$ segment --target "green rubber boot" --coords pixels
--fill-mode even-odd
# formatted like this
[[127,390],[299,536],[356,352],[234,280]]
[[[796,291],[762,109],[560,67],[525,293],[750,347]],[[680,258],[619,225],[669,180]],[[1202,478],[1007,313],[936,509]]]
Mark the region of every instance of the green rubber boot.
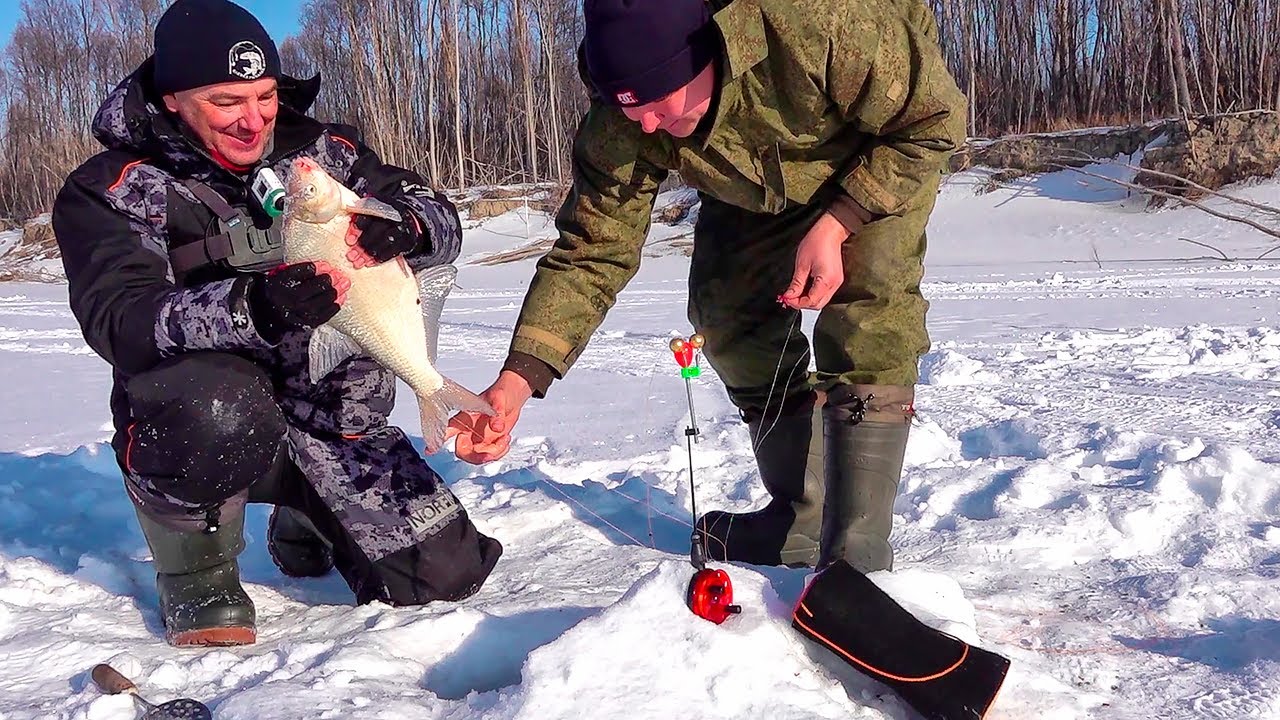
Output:
[[270,517],[268,525],[268,550],[271,558],[281,572],[290,577],[320,577],[326,575],[334,566],[333,549],[303,512],[284,506],[276,506]]
[[172,646],[231,646],[252,644],[256,641],[255,606],[241,585],[236,558],[245,547],[243,538],[244,516],[241,508],[232,516],[221,518],[221,523],[211,532],[186,533],[164,526],[138,510],[139,522],[152,554],[166,639]]
[[819,570],[842,558],[862,573],[893,568],[893,551],[888,539],[892,528],[893,508],[900,481],[911,422],[913,415],[914,388],[904,386],[852,385],[833,389],[824,408],[825,466],[825,500]]

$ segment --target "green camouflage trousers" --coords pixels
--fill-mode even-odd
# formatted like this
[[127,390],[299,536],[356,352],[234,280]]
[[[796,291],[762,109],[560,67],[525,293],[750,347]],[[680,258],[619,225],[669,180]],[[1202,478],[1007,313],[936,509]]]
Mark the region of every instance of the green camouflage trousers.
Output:
[[914,385],[918,379],[918,361],[930,344],[925,322],[928,303],[920,293],[928,218],[936,201],[937,181],[920,192],[921,200],[905,214],[872,221],[844,245],[844,283],[816,319],[812,348],[817,372],[810,372],[810,344],[802,331],[798,313],[776,301],[791,280],[798,244],[821,214],[826,204],[817,202],[775,214],[752,213],[703,195],[695,236],[689,283],[689,320],[706,339],[704,354],[724,383],[734,404],[745,411],[771,408],[812,388],[826,390],[839,384]]

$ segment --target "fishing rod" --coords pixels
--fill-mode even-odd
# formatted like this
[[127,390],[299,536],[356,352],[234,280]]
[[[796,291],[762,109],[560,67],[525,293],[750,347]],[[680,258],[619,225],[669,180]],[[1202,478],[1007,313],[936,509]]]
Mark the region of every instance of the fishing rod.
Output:
[[[733,590],[730,577],[724,570],[707,568],[706,534],[700,532],[695,525],[691,539],[690,561],[695,570],[687,591],[687,603],[693,613],[716,624],[721,624],[731,616],[741,612],[741,607],[733,603]],[[692,515],[696,523],[698,517],[692,445],[698,441],[700,434],[697,422],[691,381],[701,375],[701,369],[697,361],[699,352],[705,344],[705,338],[700,334],[694,334],[687,339],[676,337],[670,341],[669,346],[680,369],[681,376],[685,383],[690,421],[684,432],[687,444]]]

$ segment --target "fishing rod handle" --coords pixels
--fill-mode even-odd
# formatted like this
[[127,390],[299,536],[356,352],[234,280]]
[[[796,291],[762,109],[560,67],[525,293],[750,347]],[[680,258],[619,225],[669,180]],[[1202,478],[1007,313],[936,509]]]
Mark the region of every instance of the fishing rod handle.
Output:
[[91,676],[94,682],[101,691],[108,694],[135,693],[137,689],[134,683],[109,665],[105,664],[98,664],[92,669]]

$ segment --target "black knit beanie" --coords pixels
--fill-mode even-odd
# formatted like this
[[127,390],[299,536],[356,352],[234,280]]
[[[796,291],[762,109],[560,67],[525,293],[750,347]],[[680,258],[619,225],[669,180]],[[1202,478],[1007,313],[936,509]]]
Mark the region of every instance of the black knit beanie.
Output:
[[281,64],[276,46],[259,21],[245,9],[227,0],[177,0],[164,14],[157,24],[154,33],[155,86],[162,95],[218,83],[256,80],[265,77],[280,78]]
[[604,101],[621,106],[642,105],[662,98],[691,81],[716,58],[718,43],[705,0],[584,0],[585,31],[584,52],[589,77]]

